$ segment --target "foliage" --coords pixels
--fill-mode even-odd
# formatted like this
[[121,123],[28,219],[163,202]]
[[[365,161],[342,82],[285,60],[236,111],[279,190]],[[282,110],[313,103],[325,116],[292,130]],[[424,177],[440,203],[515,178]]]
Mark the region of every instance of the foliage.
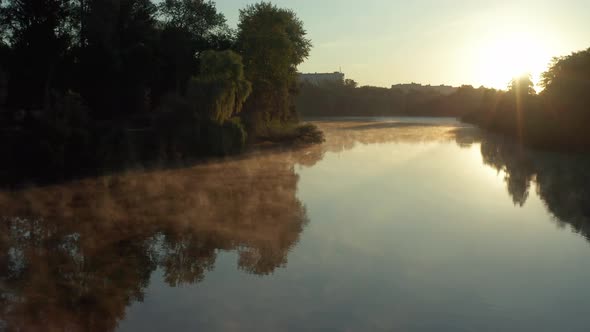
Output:
[[519,96],[528,96],[537,94],[534,88],[534,83],[532,82],[532,78],[530,74],[526,74],[518,77],[513,78],[509,84],[508,91]]
[[589,52],[577,52],[568,57],[555,59],[553,64],[547,72],[543,74],[542,86],[546,89],[539,95],[535,94],[529,77],[516,78],[510,85],[508,93],[500,95],[487,110],[474,111],[464,116],[464,120],[501,133],[515,137],[520,143],[543,148],[566,150],[587,150],[590,145],[590,137],[587,130],[587,124],[589,119],[587,90],[590,77],[590,69]]
[[345,79],[344,82],[344,86],[349,88],[354,89],[358,87],[358,83],[355,81],[351,79]]
[[306,145],[323,143],[325,140],[323,132],[315,125],[310,123],[303,124],[291,124],[287,125],[275,124],[270,126],[268,130],[268,135],[261,138],[267,141],[285,144],[298,145]]
[[207,36],[217,29],[223,29],[225,26],[225,18],[223,14],[217,12],[215,5],[212,1],[200,0],[165,0],[159,5],[159,9],[164,25],[168,28],[172,28],[185,31],[197,38],[202,38]]
[[221,124],[214,122],[205,127],[206,133],[206,140],[211,143],[206,146],[208,154],[219,156],[225,156],[241,152],[244,149],[247,137],[247,134],[239,118],[233,118]]
[[252,82],[253,91],[245,106],[244,118],[250,131],[256,135],[264,134],[271,122],[287,123],[295,118],[292,105],[292,96],[295,92],[297,75],[296,67],[308,57],[311,46],[311,42],[307,39],[303,24],[292,11],[279,8],[267,2],[261,2],[250,6],[240,11],[240,21],[238,27],[237,48],[243,59],[245,67],[246,78]]
[[402,115],[413,116],[458,116],[464,114],[466,109],[471,110],[479,106],[480,100],[484,93],[490,92],[493,90],[482,88],[478,89],[468,86],[458,88],[456,92],[449,96],[427,89],[428,88],[412,91],[405,91],[395,88],[387,88],[367,86],[355,87],[356,82],[346,79],[344,83],[326,81],[319,84],[312,84],[305,82],[300,84],[300,93],[296,99],[297,108],[305,116],[398,116]]
[[79,83],[79,90],[97,118],[106,119],[147,111],[151,105],[150,95],[153,69],[157,63],[155,52],[158,32],[156,26],[157,7],[149,0],[89,0],[81,7],[80,46],[75,52],[79,62],[74,71]]
[[250,94],[252,89],[250,83],[244,77],[243,64],[240,56],[232,51],[207,51],[202,54],[201,59],[201,72],[199,76],[194,78],[189,86],[188,97],[194,105],[198,105],[207,112],[206,116],[212,121],[221,124],[228,120],[233,116],[241,112],[244,103]]
[[590,94],[587,92],[590,91],[590,48],[583,51],[573,53],[567,57],[554,58],[550,68],[543,74],[541,83],[544,88],[542,94],[550,106],[559,116],[564,118],[571,122],[586,123],[590,120]]
[[317,126],[313,124],[308,123],[297,126],[295,136],[294,143],[300,145],[315,144],[324,142],[325,138],[323,133]]
[[73,0],[47,0],[43,1],[27,0],[9,0],[2,3],[0,9],[0,23],[4,36],[0,36],[11,48],[11,62],[8,67],[10,80],[8,103],[16,107],[31,106],[35,108],[49,108],[52,87],[58,84],[59,77],[58,72],[66,56],[73,37],[72,24],[73,26],[75,4]]
[[[3,140],[0,149],[11,154],[10,161],[1,167],[31,174],[75,174],[147,164],[183,161],[210,155],[225,155],[241,151],[252,128],[278,122],[277,128],[287,129],[298,121],[292,97],[296,90],[296,67],[308,56],[310,47],[302,23],[293,12],[267,3],[252,5],[241,11],[240,35],[228,28],[224,15],[217,11],[214,1],[206,0],[0,0],[0,100]],[[257,124],[245,130],[241,122]]]
[[201,0],[166,0],[158,6],[163,28],[158,43],[158,52],[160,60],[159,77],[154,88],[158,95],[173,92],[184,94],[187,84],[191,77],[198,74],[199,63],[197,55],[207,50],[224,50],[230,48],[234,40],[233,32],[227,27],[224,15],[217,12],[214,2]]

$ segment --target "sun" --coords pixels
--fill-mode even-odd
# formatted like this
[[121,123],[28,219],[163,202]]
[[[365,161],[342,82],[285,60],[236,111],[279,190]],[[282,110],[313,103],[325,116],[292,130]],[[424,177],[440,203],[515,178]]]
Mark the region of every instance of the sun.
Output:
[[507,32],[496,36],[485,41],[479,49],[478,63],[479,72],[479,79],[484,86],[500,89],[505,89],[512,78],[526,74],[531,74],[534,83],[538,85],[540,79],[541,73],[545,71],[551,59],[550,53],[541,40],[535,38],[530,34],[525,33]]

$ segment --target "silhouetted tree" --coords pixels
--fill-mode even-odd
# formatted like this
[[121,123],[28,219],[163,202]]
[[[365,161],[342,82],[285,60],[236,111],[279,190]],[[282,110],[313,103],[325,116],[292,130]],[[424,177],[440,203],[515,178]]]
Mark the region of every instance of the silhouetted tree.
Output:
[[[575,121],[579,124],[586,123],[590,120],[590,111],[588,107],[590,104],[590,71],[590,48],[583,51],[573,53],[569,56],[554,58],[550,67],[542,76],[541,84],[544,88],[543,95],[549,104],[549,107],[561,117],[566,118],[573,126]],[[583,128],[578,128],[578,130],[586,130]]]
[[155,66],[154,46],[156,39],[156,17],[157,7],[149,0],[88,0],[82,11],[80,66],[80,89],[82,96],[86,99],[96,116],[106,118],[147,110],[151,104],[150,99],[150,83]]
[[510,92],[519,96],[524,96],[535,95],[536,93],[533,81],[532,83],[532,78],[530,74],[526,74],[518,77],[513,78],[509,84],[508,88]]
[[0,38],[8,42],[12,50],[9,67],[10,73],[8,101],[13,107],[22,108],[49,109],[51,105],[51,91],[56,85],[56,79],[65,73],[60,73],[66,53],[70,50],[70,44],[73,37],[74,11],[74,0],[7,0],[0,4],[0,21],[3,32]]
[[351,79],[345,79],[344,83],[344,87],[345,86],[349,88],[353,88],[353,89],[358,87],[358,83],[355,81]]
[[198,73],[199,64],[198,57],[201,52],[210,49],[219,50],[231,48],[233,41],[233,34],[227,26],[224,15],[217,12],[215,5],[212,1],[198,0],[165,0],[158,6],[163,28],[160,37],[159,43],[160,65],[159,72],[160,78],[156,85],[160,93],[175,92],[183,95],[186,90],[188,80]]

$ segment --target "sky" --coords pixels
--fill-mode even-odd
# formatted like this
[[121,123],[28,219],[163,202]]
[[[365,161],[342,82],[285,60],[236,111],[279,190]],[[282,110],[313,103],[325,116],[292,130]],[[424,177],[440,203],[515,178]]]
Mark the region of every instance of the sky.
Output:
[[[535,82],[546,68],[552,57],[565,55],[590,47],[590,0],[419,0],[273,0],[276,6],[293,9],[304,24],[313,45],[309,59],[299,67],[299,72],[333,72],[341,69],[347,77],[356,80],[359,84],[388,87],[396,83],[448,84],[458,86],[463,84],[480,85],[504,89],[512,77],[525,73],[531,73]],[[239,9],[258,1],[252,0],[215,0],[218,10],[226,15],[230,27],[236,27],[239,17]]]

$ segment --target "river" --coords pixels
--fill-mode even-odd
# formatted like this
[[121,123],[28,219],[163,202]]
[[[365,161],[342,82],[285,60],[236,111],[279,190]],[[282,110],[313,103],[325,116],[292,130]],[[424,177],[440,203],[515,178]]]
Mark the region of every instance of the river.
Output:
[[302,149],[269,149],[188,167],[163,170],[134,170],[106,176],[0,192],[0,330],[145,331],[588,331],[590,319],[590,156],[533,151],[451,119],[419,118],[358,118],[315,121],[326,134],[326,143]]

